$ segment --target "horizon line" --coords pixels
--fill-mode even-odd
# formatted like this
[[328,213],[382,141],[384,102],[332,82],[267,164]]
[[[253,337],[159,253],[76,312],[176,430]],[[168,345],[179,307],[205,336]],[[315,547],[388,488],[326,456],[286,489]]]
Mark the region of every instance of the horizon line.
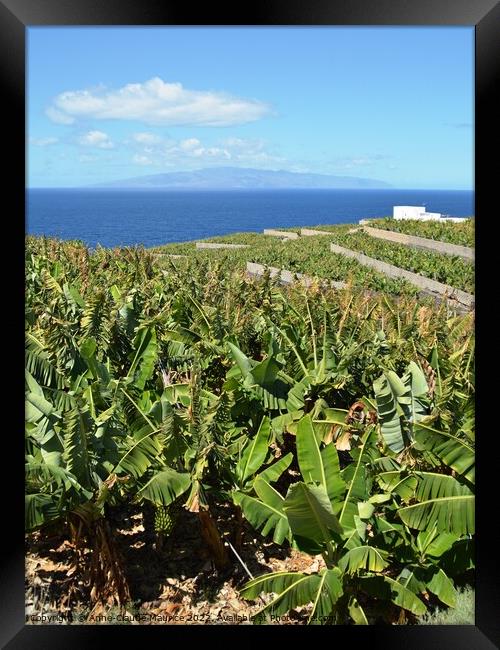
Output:
[[395,186],[378,188],[363,187],[349,188],[296,187],[268,188],[255,187],[217,188],[207,188],[157,187],[146,186],[130,187],[106,187],[91,185],[84,185],[82,186],[25,186],[25,190],[41,189],[52,190],[75,190],[108,191],[121,191],[125,190],[140,191],[164,191],[168,192],[175,191],[189,192],[204,191],[274,191],[293,190],[316,191],[391,191],[463,191],[475,192],[475,188],[448,188],[442,187],[438,188],[420,187],[399,187]]

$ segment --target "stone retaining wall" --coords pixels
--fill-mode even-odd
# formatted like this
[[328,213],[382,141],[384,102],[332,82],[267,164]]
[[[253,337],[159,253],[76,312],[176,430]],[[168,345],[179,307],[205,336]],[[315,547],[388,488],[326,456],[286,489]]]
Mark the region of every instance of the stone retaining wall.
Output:
[[249,245],[238,244],[222,243],[198,242],[197,242],[195,246],[197,250],[198,249],[236,249],[249,248]]
[[[332,231],[315,230],[313,229],[301,228],[301,236],[309,236],[322,235],[333,236],[336,234]],[[350,234],[359,231],[361,227],[355,227],[347,231]]]
[[360,263],[384,274],[394,278],[401,278],[420,288],[423,292],[433,295],[445,296],[453,302],[456,302],[469,308],[473,308],[475,300],[473,295],[436,281],[421,275],[405,270],[395,266],[334,244],[330,244],[330,250],[334,253],[341,254],[354,259]]
[[[247,262],[246,269],[250,275],[263,276],[268,269],[272,278],[279,276],[282,283],[285,284],[292,284],[298,280],[307,287],[316,282],[314,279],[300,273],[293,273],[290,271],[267,266],[251,262]],[[321,283],[326,286],[330,286],[338,289],[345,288],[346,284],[343,282],[338,282],[325,280]]]
[[289,239],[297,239],[300,237],[297,233],[289,231],[283,231],[272,229],[264,229],[263,232],[264,235],[268,235],[278,237]]
[[420,249],[425,249],[444,254],[458,256],[469,261],[474,261],[474,249],[459,245],[439,241],[412,235],[366,226],[362,229],[368,234],[373,237],[400,244]]
[[323,235],[327,235],[332,236],[334,233],[328,231],[309,229],[305,228],[301,228],[300,232],[301,236],[308,236]]

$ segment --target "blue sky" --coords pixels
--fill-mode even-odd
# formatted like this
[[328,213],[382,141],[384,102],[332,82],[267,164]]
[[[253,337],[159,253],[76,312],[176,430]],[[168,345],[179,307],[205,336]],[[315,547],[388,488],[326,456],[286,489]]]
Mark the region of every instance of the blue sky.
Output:
[[474,27],[307,27],[299,28],[65,27],[28,29],[27,121],[28,181],[29,187],[70,187],[151,174],[219,166],[234,166],[311,172],[379,179],[399,188],[473,189],[474,51]]

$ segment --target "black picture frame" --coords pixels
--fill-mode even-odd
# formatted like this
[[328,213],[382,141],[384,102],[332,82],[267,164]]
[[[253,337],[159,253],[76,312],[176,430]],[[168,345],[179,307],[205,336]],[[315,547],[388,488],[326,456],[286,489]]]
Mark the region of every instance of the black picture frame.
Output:
[[[374,642],[389,647],[479,650],[500,647],[500,594],[496,539],[491,528],[498,511],[495,485],[488,486],[488,476],[495,478],[497,460],[495,452],[496,438],[495,383],[486,378],[488,367],[493,362],[494,318],[488,318],[488,308],[494,308],[496,294],[488,289],[490,259],[494,260],[492,229],[498,171],[497,150],[491,146],[498,137],[498,105],[494,100],[494,92],[500,85],[500,3],[495,0],[315,0],[307,3],[300,0],[252,2],[239,7],[208,4],[196,6],[160,0],[0,0],[0,70],[3,101],[5,148],[4,199],[11,198],[13,206],[3,222],[14,221],[14,234],[5,238],[5,253],[12,253],[4,277],[13,299],[6,298],[8,338],[4,340],[14,356],[8,376],[13,378],[4,394],[5,412],[14,415],[3,428],[5,449],[4,464],[14,465],[13,477],[4,486],[3,539],[7,544],[0,563],[1,602],[0,639],[2,646],[11,650],[37,648],[54,650],[107,646],[121,631],[132,645],[138,641],[170,642],[204,640],[216,629],[218,635],[235,634],[254,642],[263,634],[263,628],[248,626],[141,626],[26,626],[24,609],[24,535],[22,498],[24,487],[21,460],[24,456],[19,415],[23,412],[23,369],[16,351],[23,347],[23,288],[16,285],[23,282],[24,229],[22,217],[25,207],[25,33],[27,27],[42,25],[300,25],[308,26],[321,25],[464,25],[475,26],[476,39],[475,182],[476,246],[476,327],[478,332],[477,371],[477,446],[479,507],[477,513],[476,626],[443,626],[349,627],[327,631],[332,637],[330,643],[338,643],[338,633],[347,634],[348,642],[372,647]],[[278,626],[264,629],[269,642],[276,641],[276,635],[294,634],[298,641],[317,635],[317,629],[300,626]],[[19,399],[19,412],[11,405]],[[493,162],[487,157],[492,148]]]

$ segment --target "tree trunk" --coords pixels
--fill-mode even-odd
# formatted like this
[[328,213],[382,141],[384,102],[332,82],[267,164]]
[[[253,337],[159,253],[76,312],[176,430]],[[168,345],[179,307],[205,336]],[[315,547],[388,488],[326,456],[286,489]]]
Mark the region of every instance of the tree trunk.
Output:
[[236,506],[236,526],[234,543],[237,550],[240,551],[242,547],[243,537],[243,518],[241,508],[238,506]]
[[[71,523],[72,536],[76,551],[76,560],[78,569],[82,570],[85,575],[86,581],[91,589],[90,596],[91,602],[122,606],[131,600],[130,592],[127,579],[124,571],[122,558],[108,523],[105,519],[99,518],[92,522],[79,517],[74,517]],[[91,549],[90,558],[86,557],[85,548]]]
[[198,513],[201,529],[201,533],[209,549],[217,569],[224,569],[229,563],[229,558],[218,529],[208,510],[201,507]]

